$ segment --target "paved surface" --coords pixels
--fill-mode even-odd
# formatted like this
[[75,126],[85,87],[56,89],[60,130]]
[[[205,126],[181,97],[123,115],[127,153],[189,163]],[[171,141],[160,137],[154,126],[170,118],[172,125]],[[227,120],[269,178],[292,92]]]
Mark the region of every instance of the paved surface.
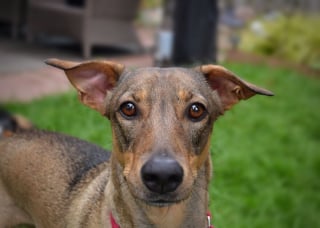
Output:
[[[26,102],[45,96],[64,92],[70,89],[70,85],[62,71],[53,68],[44,64],[43,60],[52,57],[77,61],[84,61],[81,57],[81,53],[79,48],[71,45],[63,45],[58,47],[47,44],[28,44],[22,39],[16,40],[12,40],[7,36],[0,34],[0,104],[13,101]],[[113,49],[100,49],[94,49],[92,59],[106,59],[119,62],[129,67],[151,66],[153,61],[151,54],[133,54],[121,52]],[[138,29],[139,37],[143,45],[148,49],[152,48],[154,37],[154,31],[147,29]]]

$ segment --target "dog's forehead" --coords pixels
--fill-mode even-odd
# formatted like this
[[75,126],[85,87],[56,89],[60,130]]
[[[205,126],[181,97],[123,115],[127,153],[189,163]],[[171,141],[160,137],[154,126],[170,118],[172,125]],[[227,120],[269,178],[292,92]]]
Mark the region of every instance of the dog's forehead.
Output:
[[192,69],[180,68],[159,68],[151,67],[149,68],[142,68],[131,71],[126,72],[121,81],[127,81],[126,84],[128,84],[131,90],[138,90],[142,88],[147,89],[157,90],[161,89],[172,90],[183,90],[196,91],[200,90],[200,87],[206,87],[206,82],[203,76],[198,72]]

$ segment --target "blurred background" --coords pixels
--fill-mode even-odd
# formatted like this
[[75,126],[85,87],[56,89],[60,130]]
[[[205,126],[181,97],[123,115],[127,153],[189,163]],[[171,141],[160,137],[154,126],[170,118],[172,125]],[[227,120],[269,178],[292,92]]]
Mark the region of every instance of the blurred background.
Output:
[[[13,100],[29,100],[40,95],[68,90],[68,83],[57,76],[51,77],[36,77],[49,73],[53,70],[43,65],[43,60],[50,57],[62,58],[80,61],[87,59],[111,59],[122,62],[130,66],[152,66],[191,65],[232,61],[238,62],[267,63],[273,66],[287,66],[312,75],[318,75],[320,67],[320,36],[318,31],[320,24],[319,20],[320,2],[316,0],[273,0],[268,2],[261,0],[203,0],[199,1],[167,0],[53,0],[16,0],[8,1],[0,0],[0,55],[1,59],[0,72],[0,101]],[[24,88],[13,90],[10,85],[18,85],[16,81],[23,82]]]
[[17,113],[34,127],[67,133],[96,143],[106,148],[111,149],[111,133],[109,124],[98,114],[80,105],[63,72],[45,65],[42,61],[52,57],[76,61],[95,59],[105,59],[123,63],[129,68],[149,66],[191,66],[210,63],[223,65],[246,80],[272,91],[277,95],[273,98],[259,97],[243,102],[227,113],[217,122],[212,140],[214,179],[210,187],[210,206],[216,227],[320,227],[320,109],[320,0],[106,0],[14,0],[8,1],[0,0],[0,127],[6,128],[7,124],[14,123]]

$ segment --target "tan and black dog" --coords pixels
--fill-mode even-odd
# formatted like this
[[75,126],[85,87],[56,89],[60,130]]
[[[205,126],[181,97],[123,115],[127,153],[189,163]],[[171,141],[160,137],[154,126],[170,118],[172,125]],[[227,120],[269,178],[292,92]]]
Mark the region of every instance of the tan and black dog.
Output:
[[214,121],[227,110],[242,99],[248,99],[256,94],[273,95],[269,91],[259,88],[240,79],[223,67],[215,65],[206,65],[194,69],[176,68],[144,68],[133,70],[127,70],[120,64],[104,61],[92,61],[80,63],[51,59],[46,63],[64,70],[71,83],[78,91],[81,102],[104,115],[111,121],[113,137],[113,150],[111,154],[92,144],[64,135],[40,131],[31,131],[18,134],[0,141],[0,227],[9,227],[18,224],[33,224],[37,227],[45,228],[106,227],[139,228],[150,227],[169,228],[192,227],[196,228],[208,227],[206,214],[208,206],[208,186],[211,176],[211,160],[209,152],[210,138]]

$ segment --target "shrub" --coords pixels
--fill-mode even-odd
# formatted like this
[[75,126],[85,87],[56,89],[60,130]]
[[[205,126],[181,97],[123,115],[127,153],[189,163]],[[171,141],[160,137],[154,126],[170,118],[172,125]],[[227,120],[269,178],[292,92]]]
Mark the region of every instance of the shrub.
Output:
[[246,51],[254,52],[260,54],[279,57],[279,58],[303,64],[313,68],[320,69],[320,34],[318,30],[320,26],[320,16],[312,16],[293,15],[289,16],[280,16],[272,20],[260,20],[262,29],[260,33],[255,32],[251,29],[246,29],[243,34],[240,48]]

